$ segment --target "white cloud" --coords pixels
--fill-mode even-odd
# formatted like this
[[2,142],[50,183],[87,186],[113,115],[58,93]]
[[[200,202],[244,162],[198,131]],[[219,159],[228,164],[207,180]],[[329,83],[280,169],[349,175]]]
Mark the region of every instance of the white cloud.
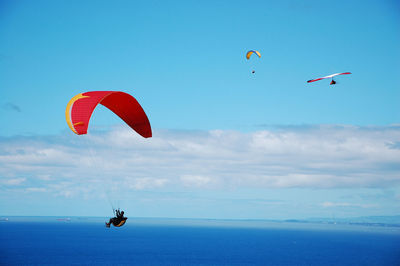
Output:
[[313,127],[298,127],[278,128],[247,133],[220,130],[206,131],[178,131],[164,130],[154,132],[153,138],[145,139],[125,128],[117,128],[108,132],[82,136],[77,136],[72,134],[48,137],[13,137],[0,139],[0,178],[2,186],[11,185],[29,187],[44,187],[46,191],[69,197],[79,194],[89,195],[102,187],[130,190],[159,189],[167,187],[180,188],[192,187],[200,189],[219,188],[226,189],[247,187],[268,188],[344,188],[387,187],[400,185],[400,149],[394,148],[393,143],[400,143],[400,128],[396,126],[387,127],[315,126]]
[[24,189],[28,192],[45,192],[46,190],[45,188],[31,187]]
[[37,178],[43,180],[48,181],[52,179],[50,175],[48,174],[41,174],[43,175],[39,174],[38,173]]
[[6,185],[12,186],[16,186],[21,184],[27,179],[25,178],[13,178],[15,179],[10,179],[0,180],[0,183]]
[[191,187],[206,187],[212,183],[213,181],[213,179],[209,177],[205,176],[195,175],[184,175],[180,177],[180,181],[182,182],[184,186]]
[[129,182],[128,187],[135,190],[139,190],[150,189],[154,188],[163,187],[168,181],[167,179],[147,178],[136,178],[138,179],[133,179],[133,180]]
[[321,205],[321,206],[326,208],[335,207],[349,207],[366,208],[377,208],[380,206],[377,204],[363,204],[344,202],[323,202]]

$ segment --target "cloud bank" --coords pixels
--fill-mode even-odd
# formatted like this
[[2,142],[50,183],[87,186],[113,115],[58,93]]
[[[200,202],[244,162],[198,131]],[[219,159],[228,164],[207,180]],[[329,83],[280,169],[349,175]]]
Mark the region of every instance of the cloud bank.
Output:
[[[22,189],[27,193],[49,191],[69,198],[77,193],[90,195],[93,191],[105,186],[111,190],[145,190],[169,188],[216,189],[263,188],[382,188],[400,185],[400,127],[311,126],[313,127],[284,127],[247,133],[221,130],[205,131],[183,131],[163,130],[155,131],[153,138],[143,139],[129,129],[120,127],[106,132],[97,132],[84,136],[76,136],[69,132],[59,136],[9,137],[0,139],[0,188],[5,189]],[[329,207],[335,204],[327,203],[324,207]]]

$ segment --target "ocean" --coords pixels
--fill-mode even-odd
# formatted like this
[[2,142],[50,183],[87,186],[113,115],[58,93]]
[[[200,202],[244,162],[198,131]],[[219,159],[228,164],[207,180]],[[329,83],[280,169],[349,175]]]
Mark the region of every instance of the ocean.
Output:
[[349,225],[285,223],[258,221],[230,221],[175,219],[139,219],[132,218],[121,228],[106,228],[104,224],[105,218],[98,219],[84,218],[56,219],[54,216],[45,218],[22,218],[0,222],[0,265],[7,265],[381,265],[400,265],[400,228]]

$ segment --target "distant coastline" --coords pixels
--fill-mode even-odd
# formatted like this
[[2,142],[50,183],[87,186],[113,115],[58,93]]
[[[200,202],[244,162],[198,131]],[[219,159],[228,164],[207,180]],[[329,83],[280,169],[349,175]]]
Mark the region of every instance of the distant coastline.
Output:
[[[203,226],[210,227],[235,227],[258,228],[280,228],[313,229],[330,230],[328,229],[351,230],[360,230],[388,229],[400,232],[400,215],[398,216],[381,216],[359,217],[334,219],[330,218],[289,219],[280,220],[256,219],[234,219],[178,218],[148,217],[132,217],[127,225],[130,226],[192,226],[199,227]],[[70,224],[79,223],[93,223],[103,225],[104,221],[109,217],[78,217],[70,216],[66,217],[58,216],[0,216],[0,221],[7,222],[43,222],[47,223],[56,222],[61,222]]]

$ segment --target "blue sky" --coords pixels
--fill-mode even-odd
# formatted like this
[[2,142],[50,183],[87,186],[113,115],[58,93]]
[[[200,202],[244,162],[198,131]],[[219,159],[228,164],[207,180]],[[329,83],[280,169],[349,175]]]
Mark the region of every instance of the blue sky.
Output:
[[[400,88],[398,81],[400,70],[400,4],[394,1],[255,1],[250,5],[245,1],[68,1],[0,1],[0,123],[0,215],[108,215],[110,197],[135,216],[223,218],[292,218],[376,215],[394,215],[400,212],[400,128]],[[136,97],[148,115],[154,132],[153,139],[141,140],[106,108],[99,107],[93,115],[88,136],[79,137],[70,132],[64,118],[65,105],[77,93],[91,90],[122,90]],[[338,84],[330,87],[328,80],[307,84],[309,79],[347,70],[354,74],[337,78]],[[251,49],[260,50],[262,58],[245,59],[245,52]]]

